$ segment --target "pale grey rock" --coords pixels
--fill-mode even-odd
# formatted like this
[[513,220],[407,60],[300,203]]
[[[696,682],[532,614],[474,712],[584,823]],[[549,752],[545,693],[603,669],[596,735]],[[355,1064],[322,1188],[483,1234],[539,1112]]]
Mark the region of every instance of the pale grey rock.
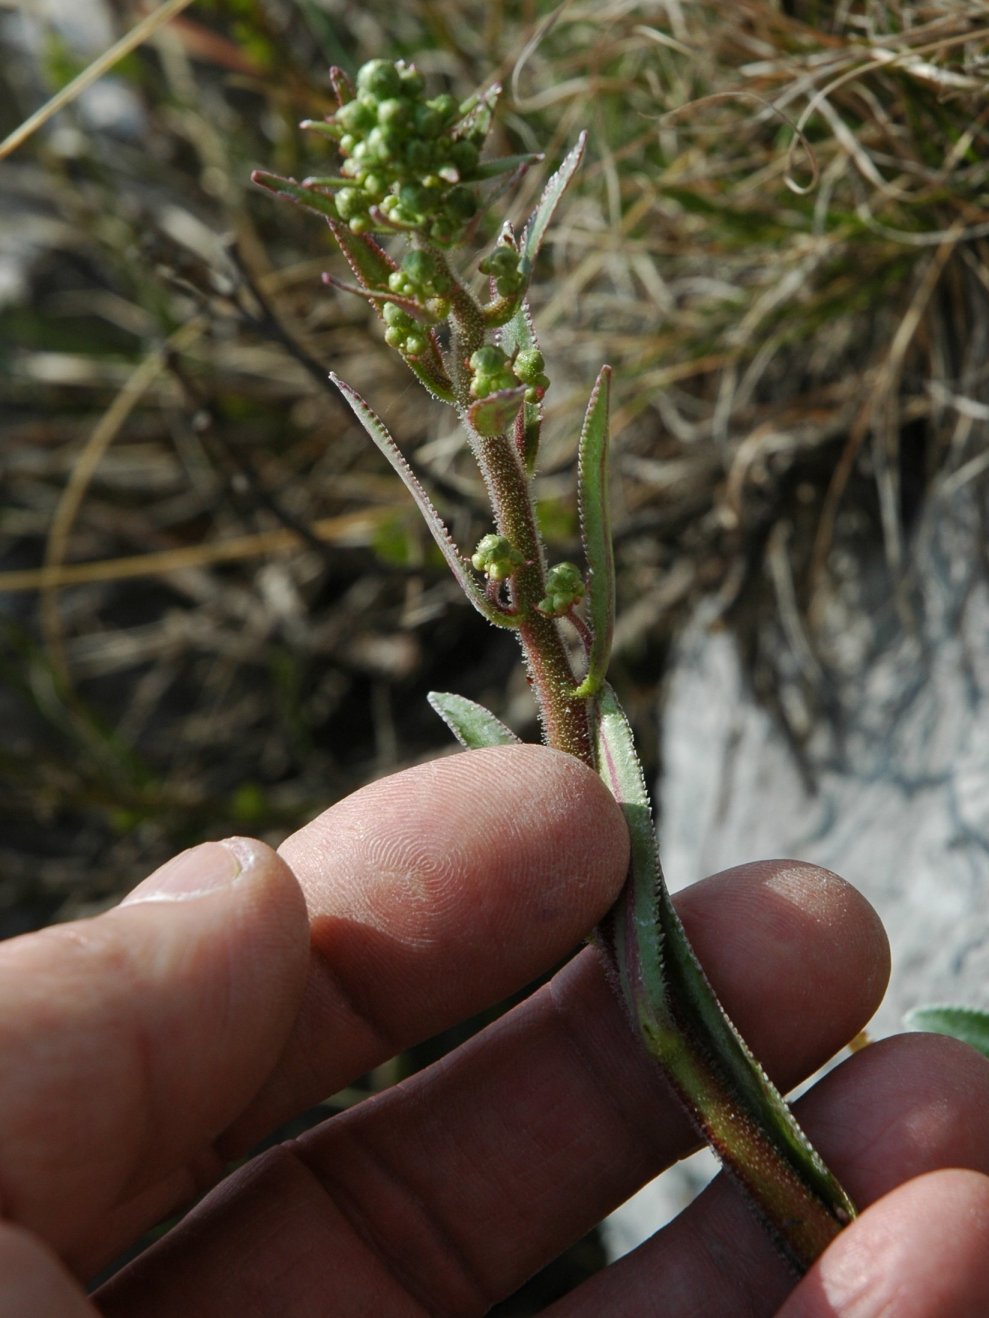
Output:
[[[746,860],[785,856],[807,860],[837,872],[866,894],[890,933],[893,963],[889,993],[869,1029],[874,1038],[901,1030],[904,1012],[919,1004],[957,1002],[989,1008],[989,603],[984,536],[985,488],[955,481],[930,495],[910,546],[913,568],[902,591],[893,592],[881,558],[858,567],[833,603],[831,652],[827,654],[828,716],[818,714],[799,756],[776,718],[754,698],[734,635],[700,614],[682,637],[669,682],[664,714],[660,839],[666,876],[673,890]],[[696,1172],[675,1169],[623,1208],[605,1227],[609,1249],[617,1256],[645,1238],[677,1212],[698,1188]],[[780,702],[798,709],[808,661],[795,651],[779,656]]]

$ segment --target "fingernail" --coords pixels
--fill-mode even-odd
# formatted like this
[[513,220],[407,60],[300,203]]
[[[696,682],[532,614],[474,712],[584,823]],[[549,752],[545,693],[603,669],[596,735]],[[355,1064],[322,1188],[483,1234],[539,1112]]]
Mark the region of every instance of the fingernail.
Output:
[[122,900],[121,905],[147,901],[161,901],[184,900],[210,894],[230,885],[241,874],[244,849],[238,838],[222,842],[205,842],[184,852],[167,862],[142,882]]

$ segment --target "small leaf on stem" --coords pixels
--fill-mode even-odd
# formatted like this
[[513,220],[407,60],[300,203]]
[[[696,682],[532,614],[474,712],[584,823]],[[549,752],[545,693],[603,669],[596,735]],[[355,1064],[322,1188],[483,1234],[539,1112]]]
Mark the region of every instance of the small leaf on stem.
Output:
[[531,273],[534,262],[542,244],[546,232],[559,203],[582,159],[587,138],[586,130],[581,132],[577,142],[565,158],[558,170],[549,179],[537,205],[525,227],[522,237],[520,270],[528,277]]
[[458,741],[467,749],[476,749],[498,745],[519,744],[520,738],[490,711],[481,705],[465,697],[450,693],[429,692],[427,697],[429,704],[446,724]]
[[330,378],[343,395],[368,435],[387,459],[413,497],[433,537],[465,595],[484,617],[496,625],[508,628],[517,626],[516,618],[505,613],[488,599],[468,570],[462,556],[425,490],[385,425],[358,392],[332,372]]
[[505,433],[512,427],[515,417],[524,401],[526,390],[525,386],[496,391],[478,400],[469,407],[467,415],[470,423],[480,436],[490,437]]
[[578,480],[578,501],[584,552],[588,568],[587,601],[592,638],[587,671],[575,694],[581,697],[590,697],[597,693],[605,679],[610,658],[614,627],[615,597],[615,567],[610,522],[608,468],[609,446],[609,412],[611,368],[604,365],[599,374],[586,409],[579,445]]

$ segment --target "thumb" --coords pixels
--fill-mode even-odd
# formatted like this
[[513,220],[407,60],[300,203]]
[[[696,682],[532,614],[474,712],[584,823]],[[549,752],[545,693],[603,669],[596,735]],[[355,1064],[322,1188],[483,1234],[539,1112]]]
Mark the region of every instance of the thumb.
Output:
[[177,857],[141,884],[119,907],[92,919],[61,925],[0,944],[0,1159],[3,1216],[43,1237],[81,1275],[92,1271],[145,1228],[216,1177],[222,1166],[212,1144],[251,1099],[275,1064],[298,1009],[308,964],[308,927],[302,895],[289,868],[263,843],[235,838],[224,843],[205,843]]

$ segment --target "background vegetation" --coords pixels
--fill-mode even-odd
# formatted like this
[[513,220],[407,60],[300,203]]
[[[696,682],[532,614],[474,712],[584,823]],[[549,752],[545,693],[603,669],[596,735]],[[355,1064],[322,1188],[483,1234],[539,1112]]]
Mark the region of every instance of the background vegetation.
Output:
[[[989,311],[989,23],[980,0],[735,0],[575,0],[556,6],[532,0],[196,0],[0,164],[0,933],[101,908],[179,846],[240,830],[275,840],[341,795],[384,771],[448,749],[447,735],[422,699],[429,687],[454,688],[492,705],[525,734],[533,718],[510,637],[495,634],[461,601],[410,505],[324,379],[331,368],[364,390],[423,470],[465,547],[486,530],[482,498],[446,418],[424,408],[417,384],[382,352],[370,311],[321,287],[320,272],[338,260],[318,222],[250,188],[252,166],[300,176],[321,171],[326,145],[295,125],[330,108],[326,69],[379,55],[411,57],[436,82],[462,95],[492,77],[506,84],[500,144],[560,156],[583,126],[591,130],[588,159],[543,257],[535,301],[553,381],[543,475],[546,528],[564,558],[576,553],[572,460],[581,407],[601,360],[615,366],[619,575],[618,679],[647,753],[656,743],[656,695],[671,641],[701,597],[744,637],[755,687],[772,702],[780,654],[796,655],[807,680],[777,713],[798,745],[827,697],[822,675],[849,662],[833,602],[855,586],[856,547],[881,541],[893,594],[910,584],[910,524],[931,482],[982,480],[987,459]],[[69,5],[0,2],[0,138],[155,7],[124,0],[92,6],[81,30]],[[539,186],[535,175],[521,187],[519,216]]]

